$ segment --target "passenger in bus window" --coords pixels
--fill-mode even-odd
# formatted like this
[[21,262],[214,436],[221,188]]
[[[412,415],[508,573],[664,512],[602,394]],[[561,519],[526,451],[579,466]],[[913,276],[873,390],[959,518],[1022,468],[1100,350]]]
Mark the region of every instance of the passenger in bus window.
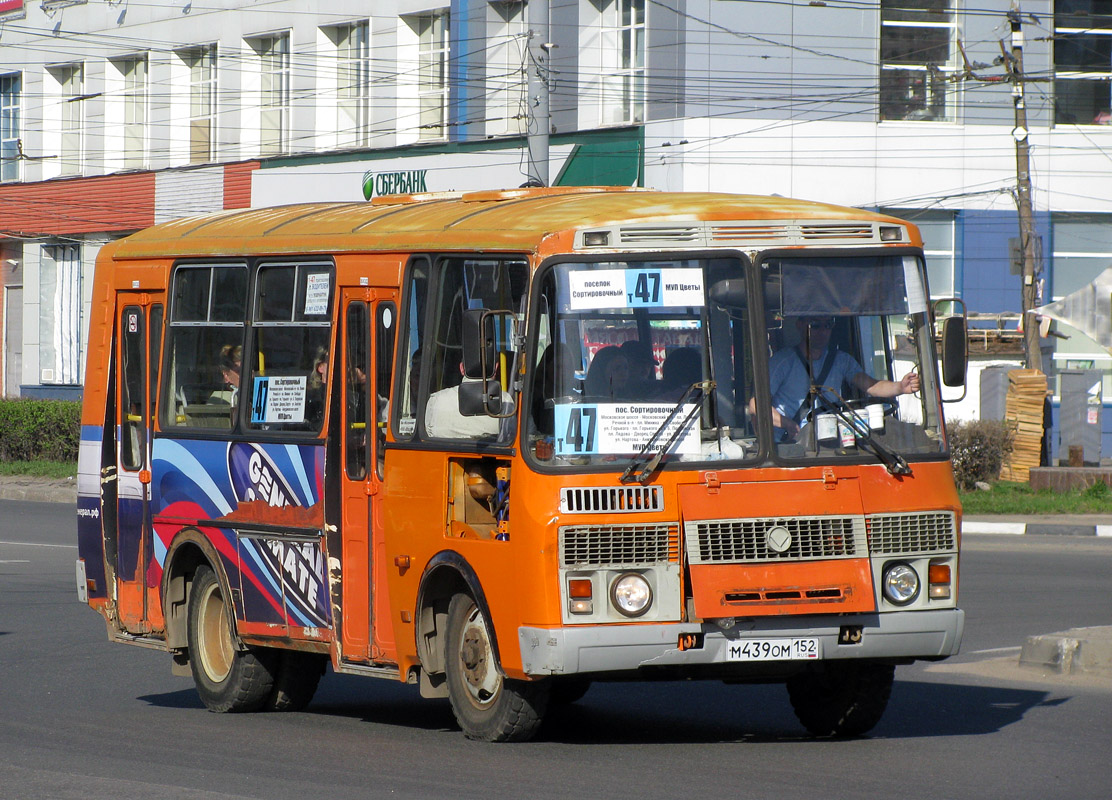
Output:
[[657,361],[654,356],[651,344],[640,340],[633,339],[623,342],[620,348],[622,355],[626,357],[630,372],[629,385],[631,395],[640,398],[646,398],[654,396],[659,389],[656,373]]
[[314,355],[312,371],[308,375],[305,408],[305,419],[308,426],[313,429],[319,429],[324,417],[325,399],[329,361],[329,353],[326,347],[318,347]]
[[[913,370],[898,381],[880,380],[871,377],[851,354],[828,346],[837,321],[834,317],[804,317],[795,322],[801,339],[797,346],[784,347],[772,356],[769,363],[770,387],[773,409],[773,423],[778,439],[792,439],[797,435],[809,409],[806,402],[812,384],[823,387],[822,396],[837,404],[835,392],[843,397],[851,387],[870,397],[889,398],[918,391],[920,386],[919,376]],[[750,410],[756,407],[752,400]]]
[[220,388],[213,392],[208,400],[209,404],[222,404],[235,405],[237,400],[242,364],[242,345],[227,344],[222,347],[218,359],[223,384]]
[[562,396],[569,395],[573,392],[574,371],[571,353],[565,344],[551,343],[546,347],[537,365],[534,377],[531,410],[534,423],[538,432],[547,435],[554,434],[555,401]]
[[611,345],[599,349],[589,365],[585,381],[584,393],[589,400],[620,400],[629,398],[630,364],[619,347]]
[[691,347],[680,347],[668,353],[662,366],[662,378],[656,398],[668,402],[678,402],[693,384],[702,380],[702,359],[699,350]]

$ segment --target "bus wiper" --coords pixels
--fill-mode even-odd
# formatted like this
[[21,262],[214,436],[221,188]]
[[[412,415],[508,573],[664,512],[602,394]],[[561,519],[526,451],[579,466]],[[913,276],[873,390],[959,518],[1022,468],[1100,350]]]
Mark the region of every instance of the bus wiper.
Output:
[[[820,392],[819,398],[824,408],[848,426],[854,433],[856,440],[866,445],[884,465],[889,473],[896,476],[913,474],[910,466],[902,455],[884,446],[873,438],[867,426],[863,428],[860,420],[857,416],[849,417],[841,409],[835,406]],[[846,406],[844,401],[839,397],[844,409]]]
[[660,448],[650,456],[648,455],[653,446],[687,403],[713,390],[715,386],[714,381],[708,380],[692,384],[672,409],[665,419],[645,443],[638,454],[631,461],[618,480],[623,484],[637,482],[643,485],[648,482],[664,456],[690,423],[700,411],[700,404],[696,403]]

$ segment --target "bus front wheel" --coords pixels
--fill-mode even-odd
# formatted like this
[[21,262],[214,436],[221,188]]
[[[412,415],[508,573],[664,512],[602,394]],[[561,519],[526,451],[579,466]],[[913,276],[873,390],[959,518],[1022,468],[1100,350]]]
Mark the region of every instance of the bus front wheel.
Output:
[[274,654],[257,648],[243,648],[232,632],[232,609],[226,600],[215,572],[206,565],[198,568],[194,576],[189,600],[188,623],[188,642],[191,670],[198,693],[207,708],[216,712],[246,712],[260,709],[270,696],[274,685]]
[[505,678],[498,669],[488,625],[482,611],[470,596],[458,593],[449,603],[445,669],[450,702],[456,719],[466,736],[473,739],[494,742],[527,740],[534,735],[541,722],[547,706],[549,685],[542,681],[530,682]]
[[825,663],[821,668],[796,674],[786,681],[789,697],[797,717],[808,731],[817,736],[853,737],[865,734],[879,722],[887,706],[894,679],[894,665],[841,661]]

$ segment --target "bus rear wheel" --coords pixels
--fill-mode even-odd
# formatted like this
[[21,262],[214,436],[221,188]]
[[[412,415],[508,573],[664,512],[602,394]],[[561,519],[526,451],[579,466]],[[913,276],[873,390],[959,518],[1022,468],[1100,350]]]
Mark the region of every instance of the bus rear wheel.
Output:
[[800,673],[788,679],[787,688],[793,708],[798,719],[811,734],[818,736],[852,737],[865,734],[879,722],[887,706],[894,680],[894,665],[846,661],[842,662],[827,662],[821,668]]
[[327,664],[326,656],[290,650],[283,650],[275,654],[278,660],[272,689],[264,705],[265,710],[284,712],[293,712],[302,710],[311,702]]
[[455,718],[466,736],[473,739],[494,742],[524,741],[532,737],[539,727],[547,707],[549,686],[543,681],[530,682],[505,678],[498,669],[488,625],[482,611],[469,595],[459,594],[453,597],[449,605],[445,668],[449,697]]
[[206,565],[198,568],[194,576],[189,600],[188,621],[188,642],[191,670],[199,696],[209,710],[217,712],[246,712],[260,709],[272,694],[277,654],[257,648],[244,648],[235,636],[232,627],[232,609],[226,600],[215,572]]

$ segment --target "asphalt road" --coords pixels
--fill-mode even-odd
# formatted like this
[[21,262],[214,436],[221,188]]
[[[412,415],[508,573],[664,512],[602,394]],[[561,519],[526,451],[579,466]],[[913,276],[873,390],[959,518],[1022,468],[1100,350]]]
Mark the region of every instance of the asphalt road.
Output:
[[328,674],[308,711],[292,714],[215,715],[203,709],[189,679],[173,677],[164,653],[108,643],[100,617],[77,602],[74,586],[74,515],[70,506],[0,501],[0,798],[71,798],[83,800],[145,798],[485,798],[854,798],[892,795],[909,798],[1108,798],[1112,779],[1112,680],[1047,679],[1012,665],[1025,636],[1079,626],[1112,624],[1112,540],[1074,537],[966,537],[960,600],[968,615],[963,653],[945,664],[900,667],[888,713],[869,738],[845,741],[811,740],[795,720],[781,686],[727,686],[720,683],[596,684],[580,703],[551,715],[537,740],[516,746],[470,742],[456,729],[447,702],[422,700],[415,689],[390,682]]

